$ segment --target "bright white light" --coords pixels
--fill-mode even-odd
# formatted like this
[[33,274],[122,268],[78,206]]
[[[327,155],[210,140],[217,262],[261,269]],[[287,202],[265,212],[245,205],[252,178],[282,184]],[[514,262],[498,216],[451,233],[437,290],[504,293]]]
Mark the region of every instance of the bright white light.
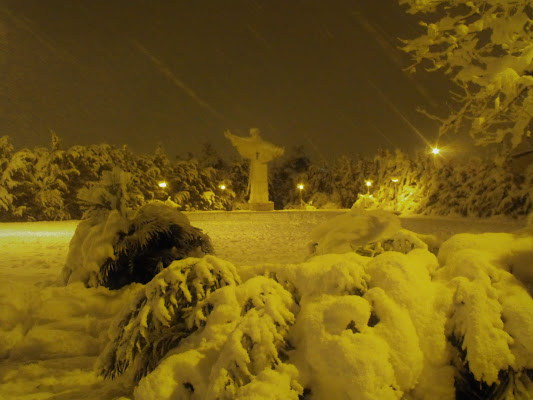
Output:
[[225,190],[226,188],[227,187],[223,184],[222,184],[218,187],[222,190]]
[[162,188],[166,188],[167,187],[167,183],[163,181],[161,182],[160,183],[159,181],[158,186]]
[[399,180],[398,178],[392,178],[391,181],[396,183],[400,181]]
[[432,152],[435,156],[436,155],[440,153],[440,149],[436,147],[435,146],[432,150]]
[[366,186],[370,187],[371,185],[372,187],[372,182],[371,181],[367,181],[365,182]]
[[303,190],[304,189],[304,185],[302,184],[298,184],[297,187],[299,190]]

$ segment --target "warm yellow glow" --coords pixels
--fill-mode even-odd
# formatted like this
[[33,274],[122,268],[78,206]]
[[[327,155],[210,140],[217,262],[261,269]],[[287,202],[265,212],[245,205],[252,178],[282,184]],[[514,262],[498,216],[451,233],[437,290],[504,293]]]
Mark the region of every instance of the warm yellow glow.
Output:
[[367,181],[365,182],[366,186],[370,187],[371,185],[372,187],[372,182],[371,181]]
[[391,181],[396,183],[400,181],[399,180],[398,178],[392,178]]
[[299,190],[303,190],[304,189],[304,185],[302,184],[298,184],[297,187]]
[[[30,239],[44,237],[63,237],[67,238],[72,236],[79,221],[70,220],[72,221],[52,222],[27,222],[5,223],[0,223],[0,241],[5,239],[9,241],[15,238],[20,238],[20,243],[23,244],[25,239]],[[12,241],[8,246],[15,245]],[[0,246],[8,245],[1,242]]]
[[162,188],[166,188],[167,187],[167,183],[163,181],[161,182],[160,183],[159,181],[158,186]]
[[225,190],[226,188],[227,187],[223,184],[219,185],[219,187],[221,190]]
[[435,156],[436,155],[440,153],[440,149],[436,147],[435,146],[432,150],[432,152]]

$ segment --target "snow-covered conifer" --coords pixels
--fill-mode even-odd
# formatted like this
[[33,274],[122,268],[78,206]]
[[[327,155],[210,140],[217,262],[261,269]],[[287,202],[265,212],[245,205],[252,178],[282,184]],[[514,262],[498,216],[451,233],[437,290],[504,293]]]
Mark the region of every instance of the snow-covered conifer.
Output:
[[[520,264],[528,263],[523,258],[530,242],[530,238],[508,234],[495,234],[487,233],[482,235],[462,234],[453,237],[443,245],[439,254],[439,260],[442,267],[434,274],[437,281],[446,282],[452,294],[448,320],[446,324],[446,335],[455,349],[454,364],[458,371],[456,382],[457,393],[461,398],[530,399],[533,383],[531,372],[533,365],[533,299],[517,276],[521,276]],[[531,247],[526,254],[531,255]]]
[[142,288],[129,306],[125,307],[110,330],[110,340],[99,359],[98,366],[100,373],[107,377],[116,377],[128,371],[133,380],[137,381],[153,370],[165,356],[167,352],[178,345],[180,341],[205,325],[214,305],[209,302],[211,294],[222,287],[239,283],[240,279],[234,266],[230,263],[208,256],[201,259],[193,258],[174,262],[167,268],[156,276],[152,281]]
[[82,281],[89,286],[103,285],[114,290],[132,282],[146,283],[174,260],[213,252],[209,238],[197,228],[191,226],[187,217],[178,211],[160,202],[149,203],[134,212],[132,208],[133,189],[131,175],[117,168],[112,171],[104,171],[101,182],[79,192],[85,208],[84,219],[80,222],[72,239],[66,264],[62,274],[64,282]]

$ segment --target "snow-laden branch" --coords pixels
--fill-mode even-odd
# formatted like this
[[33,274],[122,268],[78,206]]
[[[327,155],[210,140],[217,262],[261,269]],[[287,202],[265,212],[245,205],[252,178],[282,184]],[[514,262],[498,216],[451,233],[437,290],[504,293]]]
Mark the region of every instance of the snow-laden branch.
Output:
[[415,62],[407,69],[413,73],[418,67],[431,71],[442,69],[465,94],[454,98],[462,105],[441,123],[440,135],[467,130],[478,145],[497,143],[504,144],[504,152],[514,149],[530,133],[533,110],[532,75],[533,61],[533,0],[478,0],[474,1],[460,0],[400,0],[400,4],[406,6],[409,13],[424,13],[426,33],[417,38],[404,41],[403,50],[409,53]]

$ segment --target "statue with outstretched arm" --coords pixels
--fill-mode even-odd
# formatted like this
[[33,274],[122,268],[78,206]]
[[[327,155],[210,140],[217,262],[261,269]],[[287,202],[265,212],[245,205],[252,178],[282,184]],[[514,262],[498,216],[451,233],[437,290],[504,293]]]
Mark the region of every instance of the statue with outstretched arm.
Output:
[[225,137],[229,139],[243,158],[250,160],[250,166],[248,188],[250,195],[249,199],[250,209],[255,210],[273,210],[273,203],[269,201],[268,192],[268,176],[267,163],[273,159],[282,155],[285,150],[281,147],[275,146],[274,144],[264,141],[260,136],[259,129],[251,128],[249,137],[243,137],[237,136],[228,131],[225,132]]

